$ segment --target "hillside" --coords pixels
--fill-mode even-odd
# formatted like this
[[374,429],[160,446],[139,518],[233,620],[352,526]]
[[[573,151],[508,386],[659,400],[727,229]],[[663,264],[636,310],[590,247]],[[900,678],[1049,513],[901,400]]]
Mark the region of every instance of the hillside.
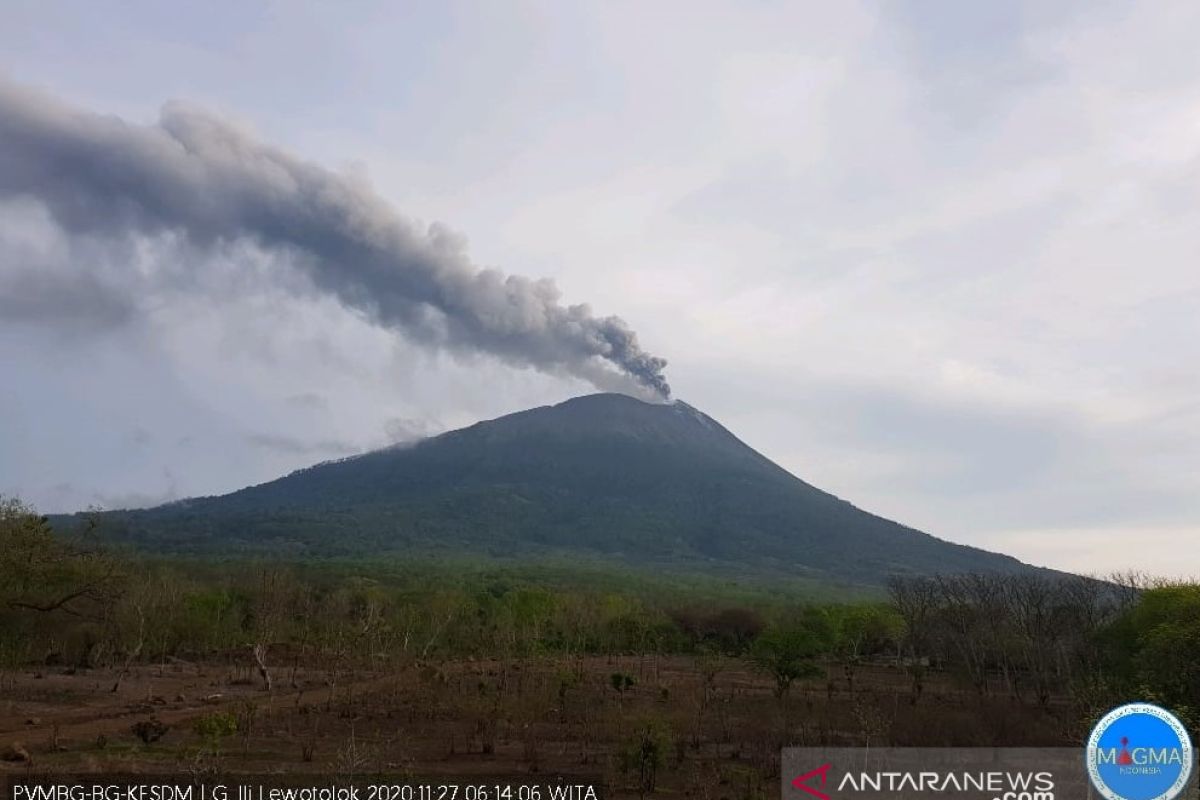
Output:
[[120,537],[152,552],[255,553],[300,557],[423,554],[491,557],[562,556],[746,573],[772,573],[844,583],[879,585],[892,573],[1029,570],[1014,558],[954,544],[871,514],[798,479],[740,441],[716,421],[685,403],[649,404],[620,394],[597,394],[512,414],[418,442],[323,464],[223,496],[187,500],[144,511],[109,512],[105,525]]

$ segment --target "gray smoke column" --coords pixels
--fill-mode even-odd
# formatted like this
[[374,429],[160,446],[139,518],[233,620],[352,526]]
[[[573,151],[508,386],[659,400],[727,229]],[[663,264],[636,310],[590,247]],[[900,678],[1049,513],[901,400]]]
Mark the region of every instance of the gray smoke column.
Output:
[[165,106],[157,124],[146,126],[72,108],[0,80],[0,197],[29,196],[42,203],[69,234],[102,237],[179,235],[191,246],[207,249],[244,241],[282,255],[319,288],[383,326],[427,346],[491,354],[513,364],[575,375],[607,388],[621,385],[666,399],[671,391],[662,374],[666,361],[642,350],[632,329],[618,316],[595,317],[587,305],[563,305],[554,283],[475,267],[455,236],[436,225],[421,231],[361,182],[310,163],[260,141],[216,115],[173,104]]

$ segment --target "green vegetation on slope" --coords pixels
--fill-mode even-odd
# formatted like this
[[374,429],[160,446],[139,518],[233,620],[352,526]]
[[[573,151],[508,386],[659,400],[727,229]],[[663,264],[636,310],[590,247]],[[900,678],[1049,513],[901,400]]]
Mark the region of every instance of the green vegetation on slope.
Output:
[[621,395],[593,395],[504,417],[417,443],[317,466],[225,496],[182,501],[155,509],[106,514],[103,523],[113,534],[147,552],[208,554],[233,552],[286,558],[468,555],[483,558],[578,558],[735,575],[764,575],[880,588],[889,575],[974,571],[1020,572],[1029,568],[1012,558],[944,541],[868,513],[799,480],[745,445],[712,419],[685,404],[654,405]]

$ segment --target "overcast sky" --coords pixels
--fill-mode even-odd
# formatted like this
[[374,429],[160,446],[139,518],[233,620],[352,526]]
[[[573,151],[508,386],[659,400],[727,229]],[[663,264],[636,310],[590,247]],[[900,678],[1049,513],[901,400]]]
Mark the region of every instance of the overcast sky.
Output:
[[[648,352],[666,358],[674,392],[804,479],[870,510],[941,536],[1073,571],[1138,568],[1165,574],[1200,574],[1200,3],[1067,2],[557,3],[60,2],[12,0],[0,6],[0,79],[79,108],[153,126],[167,100],[204,108],[299,158],[344,173],[420,224],[440,222],[465,238],[473,264],[556,282],[564,300],[626,319]],[[261,482],[302,466],[595,390],[588,383],[463,350],[430,349],[322,292],[296,290],[257,252],[190,253],[199,280],[154,280],[178,266],[180,252],[151,235],[116,262],[64,228],[36,197],[0,197],[0,489],[51,511],[142,505]],[[144,277],[131,297],[116,295],[118,267]]]

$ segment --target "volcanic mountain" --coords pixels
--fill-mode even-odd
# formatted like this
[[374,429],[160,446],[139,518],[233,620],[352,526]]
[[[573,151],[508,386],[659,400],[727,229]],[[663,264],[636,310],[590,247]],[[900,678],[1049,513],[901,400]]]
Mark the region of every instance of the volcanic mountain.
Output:
[[880,585],[888,575],[1033,569],[1010,557],[951,543],[869,513],[808,484],[756,452],[707,415],[685,403],[651,404],[620,394],[597,394],[508,415],[427,439],[303,469],[276,480],[222,496],[192,499],[142,511],[112,512],[105,516],[123,538],[151,551],[277,555],[297,557],[440,554],[491,557],[565,556],[631,562],[638,565],[781,574],[844,583]]

